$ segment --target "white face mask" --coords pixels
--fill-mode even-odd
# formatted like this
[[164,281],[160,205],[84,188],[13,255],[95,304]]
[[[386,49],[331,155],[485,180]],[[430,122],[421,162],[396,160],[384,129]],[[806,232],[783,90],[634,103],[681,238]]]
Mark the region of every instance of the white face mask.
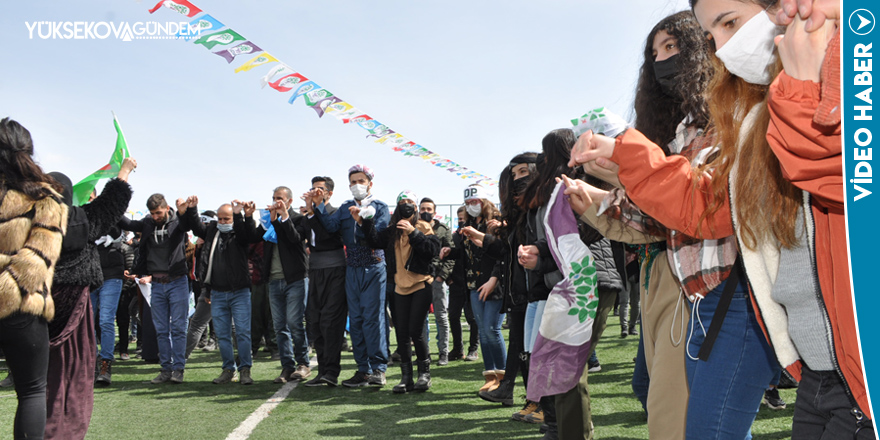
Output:
[[231,223],[227,224],[219,223],[217,225],[219,232],[224,233],[232,232],[233,228],[234,225]]
[[466,205],[466,212],[471,216],[476,218],[477,217],[481,214],[482,209],[482,205],[480,204],[470,204]]
[[776,59],[776,47],[774,43],[774,38],[781,33],[777,25],[772,22],[766,11],[762,11],[753,17],[740,28],[727,42],[722,48],[716,51],[716,55],[731,73],[752,84],[769,85],[773,79],[768,69]]
[[355,184],[350,186],[350,189],[355,200],[360,201],[366,198],[368,194],[368,187],[365,185]]

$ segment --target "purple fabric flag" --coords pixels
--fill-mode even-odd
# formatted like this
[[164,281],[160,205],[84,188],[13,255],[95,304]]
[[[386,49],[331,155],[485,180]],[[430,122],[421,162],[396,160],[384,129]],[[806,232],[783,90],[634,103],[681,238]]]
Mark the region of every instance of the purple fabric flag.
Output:
[[228,63],[232,63],[232,62],[236,56],[244,54],[249,54],[261,52],[262,50],[261,48],[249,41],[244,42],[231,48],[224,49],[220,51],[213,53],[226,59]]
[[313,104],[308,106],[316,111],[319,118],[323,116],[327,107],[332,104],[343,101],[339,98],[331,95],[329,96],[318,100]]
[[554,259],[565,278],[554,286],[548,297],[538,334],[531,356],[527,395],[527,399],[538,402],[541,397],[567,392],[576,386],[582,374],[591,351],[592,326],[598,304],[596,271],[593,258],[588,248],[580,239],[577,227],[577,221],[560,183],[554,190],[543,222],[547,241]]

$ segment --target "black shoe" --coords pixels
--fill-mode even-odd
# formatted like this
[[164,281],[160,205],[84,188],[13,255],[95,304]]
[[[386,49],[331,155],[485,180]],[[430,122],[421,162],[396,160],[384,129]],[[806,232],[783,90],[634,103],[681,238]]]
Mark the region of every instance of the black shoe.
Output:
[[780,397],[779,392],[777,388],[773,388],[765,390],[764,396],[763,403],[767,405],[770,409],[777,410],[781,410],[786,408],[786,402]]
[[411,362],[402,363],[404,362],[400,363],[401,373],[401,379],[400,383],[396,385],[392,388],[392,392],[396,394],[403,394],[407,392],[413,391],[414,387],[413,378],[413,367]]
[[491,402],[498,403],[508,407],[514,406],[514,395],[513,397],[514,384],[514,380],[502,380],[501,384],[494,390],[490,391],[482,391],[478,393],[478,396],[484,400]]
[[629,334],[634,336],[638,336],[639,334],[637,327],[633,326],[629,328]]
[[372,386],[376,386],[380,387],[386,385],[386,378],[384,372],[378,370],[374,370],[373,374],[368,377],[368,385]]
[[449,360],[448,355],[444,354],[440,354],[439,357],[438,362],[438,366],[447,366],[449,362]]
[[352,378],[343,381],[342,385],[350,388],[354,388],[361,387],[369,385],[368,380],[369,375],[363,372],[357,371]]
[[626,329],[622,329],[620,336],[621,338],[625,338],[629,336],[629,334],[627,330]]
[[455,360],[460,360],[463,358],[463,354],[461,350],[454,350],[450,352],[449,351],[448,357],[447,355],[448,360],[457,361]]
[[539,433],[544,434],[549,430],[549,425],[546,423],[542,423],[539,428]]
[[306,382],[304,382],[304,386],[311,387],[327,386],[334,387],[338,386],[337,379],[328,375],[320,375]]
[[417,391],[427,391],[431,387],[432,383],[430,372],[430,359],[426,359],[424,360],[418,361],[418,378],[415,384],[413,389]]
[[783,373],[779,382],[777,389],[793,389],[798,387],[799,383],[792,378],[784,369]]
[[112,364],[112,360],[100,359],[100,368],[97,376],[95,380],[95,386],[101,387],[105,387],[111,385],[112,370],[111,372]]
[[559,437],[558,432],[558,428],[557,423],[553,422],[547,424],[548,428],[541,440],[558,440]]
[[13,377],[11,371],[7,376],[7,377],[2,380],[0,380],[0,387],[12,387],[14,386],[14,382]]

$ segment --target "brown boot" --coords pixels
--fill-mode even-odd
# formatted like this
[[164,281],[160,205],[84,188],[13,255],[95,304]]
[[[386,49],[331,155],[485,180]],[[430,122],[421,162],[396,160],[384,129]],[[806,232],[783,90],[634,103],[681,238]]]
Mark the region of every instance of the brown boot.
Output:
[[484,385],[480,388],[479,392],[488,391],[497,388],[499,383],[495,370],[488,370],[483,372],[484,377],[486,381]]
[[494,371],[496,378],[495,382],[491,385],[487,391],[489,392],[493,391],[499,387],[505,375],[505,370],[494,370]]

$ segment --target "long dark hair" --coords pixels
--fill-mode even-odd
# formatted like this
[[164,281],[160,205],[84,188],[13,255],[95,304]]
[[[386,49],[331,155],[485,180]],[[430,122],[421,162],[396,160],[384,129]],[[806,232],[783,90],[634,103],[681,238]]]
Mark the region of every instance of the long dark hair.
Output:
[[[403,203],[398,203],[391,218],[387,227],[392,228],[391,235],[392,242],[396,245],[401,235],[401,230],[396,226],[399,221],[403,219],[400,213],[399,206]],[[418,210],[418,205],[416,205],[415,211],[412,217],[408,219],[411,224],[415,227],[419,219]]]
[[34,150],[32,138],[28,130],[17,122],[7,117],[0,120],[0,183],[4,192],[10,189],[22,192],[30,198],[36,200],[55,195],[50,188],[58,192],[63,189],[35,163],[32,158]]
[[532,152],[517,154],[504,169],[499,177],[499,194],[501,202],[501,217],[503,225],[498,232],[500,237],[507,237],[514,230],[518,232],[521,230],[520,225],[524,223],[525,214],[527,211],[523,210],[516,200],[516,196],[514,193],[514,179],[512,175],[513,169],[520,164],[526,163],[529,170],[529,176],[534,176],[536,173],[536,165],[534,162],[539,154]]
[[571,150],[577,140],[572,130],[565,128],[551,131],[542,139],[542,153],[538,157],[535,172],[520,201],[518,206],[527,211],[547,204],[556,184],[555,178],[564,174],[572,178],[576,176],[581,167],[573,169],[568,166]]
[[[709,112],[705,97],[705,92],[714,72],[707,40],[692,11],[681,11],[665,18],[655,25],[647,37],[644,50],[644,60],[640,70],[634,105],[636,115],[634,127],[669,154],[668,145],[674,138],[678,123],[689,115],[693,118],[692,124],[705,129],[709,122]],[[675,78],[675,96],[671,97],[662,91],[654,72],[653,41],[659,31],[665,31],[677,40],[679,51],[677,64],[678,72]]]

